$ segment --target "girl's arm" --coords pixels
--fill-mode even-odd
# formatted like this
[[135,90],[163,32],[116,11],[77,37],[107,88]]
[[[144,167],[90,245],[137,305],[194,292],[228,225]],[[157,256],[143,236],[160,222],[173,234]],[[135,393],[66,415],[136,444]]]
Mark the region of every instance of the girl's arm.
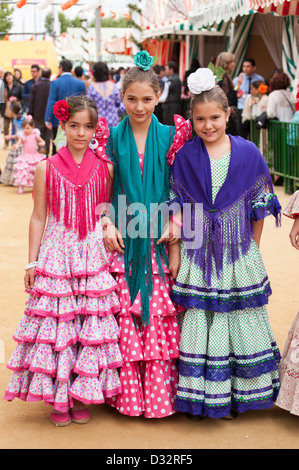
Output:
[[[117,251],[124,254],[124,243],[120,233],[114,225],[108,215],[107,216],[101,218],[102,227],[103,233],[103,238],[104,244],[106,251],[110,252]],[[108,168],[110,176],[109,187],[109,200],[110,200],[112,193],[114,172],[114,168],[112,164],[108,162]],[[108,214],[108,210],[107,213]]]
[[[33,190],[34,198],[34,206],[29,225],[29,248],[28,263],[30,263],[38,260],[38,255],[47,218],[46,188],[46,168],[47,162],[42,160],[37,166],[34,178]],[[35,267],[34,267],[27,270],[24,279],[26,289],[32,289],[34,283],[35,271]]]
[[180,252],[179,242],[177,242],[169,246],[169,252],[168,256],[169,264],[169,270],[171,274],[173,279],[177,279],[176,278],[179,272],[180,268],[181,261]]
[[253,238],[259,248],[264,223],[264,219],[260,219],[260,220],[252,222],[253,226],[253,232],[254,230],[253,237]]
[[291,231],[289,235],[292,246],[299,250],[299,216],[296,216]]
[[41,147],[46,145],[45,141],[40,137],[37,137],[37,141],[38,143]]
[[246,98],[243,111],[242,112],[242,122],[243,124],[246,120],[250,120],[251,118],[251,95],[248,95]]
[[23,142],[21,138],[18,138],[17,143],[13,145],[13,149],[16,150],[18,150],[22,144],[22,142]]

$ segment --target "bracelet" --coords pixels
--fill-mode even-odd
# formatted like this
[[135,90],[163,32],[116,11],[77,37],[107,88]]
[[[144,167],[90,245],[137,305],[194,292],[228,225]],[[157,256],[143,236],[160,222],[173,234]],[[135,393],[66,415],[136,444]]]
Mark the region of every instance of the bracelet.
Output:
[[26,271],[33,267],[36,267],[38,263],[39,262],[35,261],[33,262],[32,262],[26,265],[24,269]]
[[173,222],[177,225],[181,227],[183,227],[183,223],[177,219],[173,214],[171,217],[171,218]]

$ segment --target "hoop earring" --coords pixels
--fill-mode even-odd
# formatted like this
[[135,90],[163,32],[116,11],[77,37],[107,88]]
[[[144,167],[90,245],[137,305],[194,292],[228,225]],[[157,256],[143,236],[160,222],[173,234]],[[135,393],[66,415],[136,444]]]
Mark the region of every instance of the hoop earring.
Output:
[[89,145],[89,146],[92,150],[96,150],[99,145],[99,144],[97,140],[96,138],[95,140],[95,135],[94,135],[92,140]]

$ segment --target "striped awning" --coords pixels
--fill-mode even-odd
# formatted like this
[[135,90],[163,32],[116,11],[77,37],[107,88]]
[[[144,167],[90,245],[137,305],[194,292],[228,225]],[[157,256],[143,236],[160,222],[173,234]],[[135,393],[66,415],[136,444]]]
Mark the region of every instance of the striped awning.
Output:
[[184,20],[186,21],[178,22],[173,25],[156,26],[152,26],[147,29],[141,33],[142,40],[144,40],[152,37],[156,38],[158,37],[162,37],[165,39],[177,39],[181,36],[187,36],[185,35],[196,36],[201,35],[222,36],[226,36],[229,26],[229,24],[223,21],[218,24],[214,23],[209,26],[205,27],[199,27],[198,25],[194,25],[188,20]]
[[280,16],[299,16],[299,0],[250,0],[251,5],[251,9],[259,13],[266,14],[273,13],[271,14],[276,14]]
[[206,27],[215,23],[219,23],[222,21],[227,22],[232,19],[234,19],[238,16],[242,16],[250,14],[250,0],[205,0],[203,1],[199,1],[197,6],[193,7],[193,10],[189,12],[188,18],[190,21],[196,28],[201,27]]

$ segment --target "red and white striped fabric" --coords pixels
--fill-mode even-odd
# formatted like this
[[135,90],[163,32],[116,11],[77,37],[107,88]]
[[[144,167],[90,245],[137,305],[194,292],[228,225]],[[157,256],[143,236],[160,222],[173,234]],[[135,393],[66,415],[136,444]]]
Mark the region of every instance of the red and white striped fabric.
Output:
[[250,0],[251,5],[251,9],[256,10],[257,12],[265,14],[270,13],[275,13],[280,16],[299,16],[299,0]]

